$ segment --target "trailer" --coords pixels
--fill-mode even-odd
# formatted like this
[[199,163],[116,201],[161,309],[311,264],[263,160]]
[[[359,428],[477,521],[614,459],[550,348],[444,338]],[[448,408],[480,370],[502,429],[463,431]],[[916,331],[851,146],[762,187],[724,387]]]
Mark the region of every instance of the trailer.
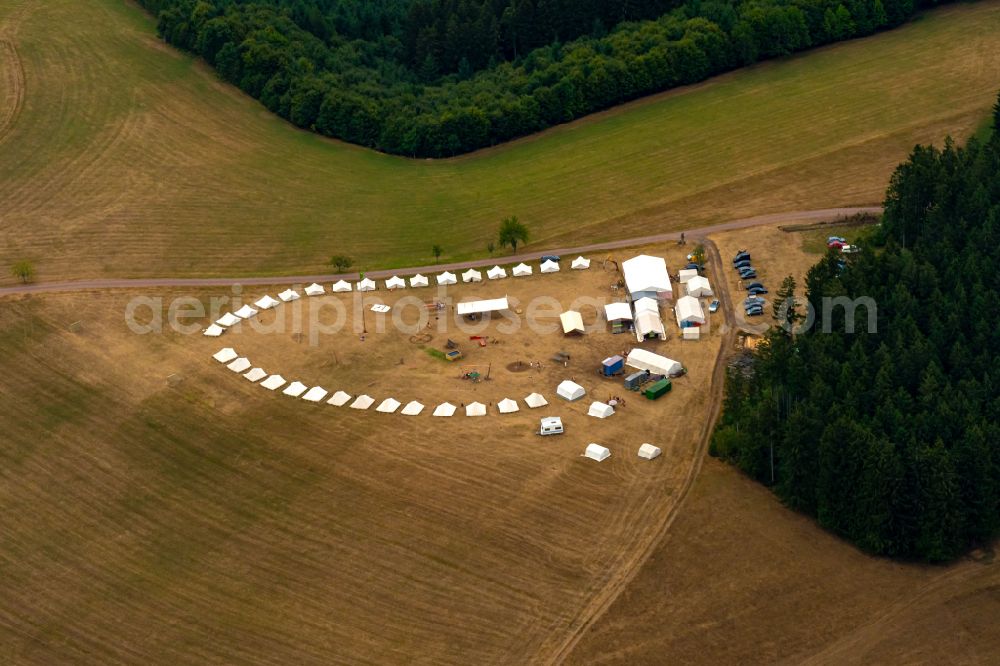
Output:
[[672,387],[671,381],[668,379],[662,379],[653,383],[644,390],[645,397],[650,400],[656,400],[670,391]]
[[619,355],[615,355],[603,360],[602,363],[601,371],[604,376],[611,377],[623,372],[624,368],[624,358]]
[[624,380],[624,387],[629,390],[638,391],[643,383],[647,380],[649,373],[648,371],[642,370],[629,375]]

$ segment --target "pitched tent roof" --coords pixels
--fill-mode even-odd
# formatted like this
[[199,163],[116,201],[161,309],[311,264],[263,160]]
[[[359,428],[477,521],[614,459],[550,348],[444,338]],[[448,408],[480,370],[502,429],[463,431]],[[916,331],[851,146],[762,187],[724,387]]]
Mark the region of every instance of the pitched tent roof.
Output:
[[230,371],[237,373],[242,373],[249,369],[252,365],[250,361],[246,357],[241,357],[231,362],[227,367]]
[[698,276],[698,269],[681,269],[678,274],[678,279],[681,284],[685,284],[693,278]]
[[658,314],[648,311],[641,311],[636,314],[635,323],[635,330],[638,340],[641,341],[648,335],[655,334],[662,339],[666,339],[666,331],[663,323]]
[[520,410],[517,402],[509,398],[505,398],[497,403],[498,409],[501,414],[505,414],[517,412]]
[[529,408],[538,408],[544,406],[548,404],[547,400],[540,394],[536,393],[532,393],[524,399]]
[[586,392],[583,387],[570,380],[565,380],[558,385],[557,390],[557,394],[567,400],[572,401],[582,398]]
[[428,278],[420,274],[418,274],[410,278],[410,287],[425,287],[429,286]]
[[485,416],[487,412],[486,407],[484,404],[477,402],[473,402],[466,406],[465,411],[467,416],[471,417],[476,416]]
[[455,406],[447,402],[437,405],[432,415],[442,417],[448,417],[453,416],[456,410]]
[[702,324],[705,323],[705,316],[700,301],[695,296],[682,296],[676,303],[675,309],[677,320],[679,325],[683,322]]
[[622,263],[622,271],[629,293],[650,292],[672,294],[672,288],[664,259],[647,255],[640,255]]
[[384,413],[393,413],[398,410],[401,404],[400,402],[392,398],[386,398],[376,409],[377,412]]
[[643,312],[643,311],[652,312],[659,316],[659,303],[654,299],[650,297],[644,297],[635,301],[633,305],[636,313]]
[[340,280],[331,286],[331,291],[335,293],[339,293],[348,292],[352,291],[353,287],[350,283],[344,280]]
[[416,401],[411,401],[402,409],[401,414],[409,416],[415,416],[420,414],[424,410],[424,405]]
[[269,295],[265,295],[254,303],[255,306],[261,310],[271,309],[279,304],[280,302]]
[[283,394],[293,397],[299,397],[309,388],[304,384],[298,381],[294,381],[283,390]]
[[225,329],[220,326],[216,324],[212,324],[206,328],[203,334],[204,336],[213,337],[217,337],[221,335],[225,330]]
[[279,299],[284,302],[288,302],[296,300],[300,298],[300,295],[292,289],[288,289],[278,294]]
[[708,297],[714,295],[708,279],[702,276],[698,276],[690,279],[686,284],[686,290],[688,295],[695,297]]
[[220,363],[228,363],[238,357],[238,355],[234,349],[227,347],[220,350],[213,355],[213,358]]
[[588,409],[588,415],[594,417],[604,419],[614,414],[615,410],[609,405],[605,403],[594,401]]
[[356,288],[357,291],[362,292],[374,291],[377,287],[375,281],[369,278],[365,278],[357,283]]
[[358,396],[350,406],[350,408],[354,409],[365,410],[371,407],[371,405],[375,403],[374,399],[367,395],[363,394]]
[[577,270],[589,269],[591,261],[583,256],[579,256],[571,262],[571,268]]
[[282,386],[287,382],[281,375],[276,374],[270,376],[259,384],[261,386],[268,390],[273,391]]
[[482,273],[479,271],[471,268],[462,274],[462,278],[463,282],[482,282]]
[[610,457],[611,453],[609,449],[596,443],[591,443],[587,445],[584,456],[599,462],[604,460]]
[[662,453],[660,448],[648,443],[643,443],[638,450],[638,457],[644,459],[651,460],[657,457]]
[[585,333],[585,328],[581,314],[576,311],[568,311],[560,314],[560,319],[564,334],[577,333]]
[[633,317],[631,308],[629,304],[624,302],[617,302],[615,303],[610,303],[605,305],[605,313],[607,321],[626,320],[632,321]]
[[560,268],[559,263],[551,260],[547,260],[540,265],[540,273],[550,273],[559,272]]
[[243,306],[234,312],[234,314],[242,319],[247,319],[256,315],[258,311],[247,304],[244,304]]
[[437,283],[439,285],[453,285],[457,283],[456,274],[446,271],[436,277]]
[[309,389],[302,397],[303,400],[310,402],[320,402],[328,395],[328,391],[320,386],[316,386]]
[[339,389],[327,402],[327,404],[339,407],[344,405],[351,400],[352,396],[349,394]]
[[305,288],[304,291],[308,296],[314,296],[324,294],[325,290],[323,286],[317,283],[313,283]]
[[262,368],[256,367],[247,372],[242,376],[251,382],[257,382],[268,375]]
[[506,296],[501,298],[474,301],[459,303],[456,306],[456,310],[459,315],[479,314],[481,313],[505,311],[509,308],[508,300]]
[[232,313],[227,313],[214,322],[220,326],[225,327],[229,327],[234,325],[240,322],[241,318]]
[[626,360],[626,364],[631,367],[641,370],[646,370],[652,373],[670,376],[682,370],[682,366],[678,361],[653,353],[641,348],[635,348],[629,354]]
[[502,279],[507,277],[507,273],[505,269],[499,266],[495,266],[487,271],[487,275],[490,280]]
[[385,281],[386,288],[391,290],[404,288],[406,287],[406,283],[404,279],[397,276],[393,276]]
[[532,274],[532,267],[527,265],[523,263],[520,263],[512,269],[512,273],[514,277],[524,276],[528,276]]

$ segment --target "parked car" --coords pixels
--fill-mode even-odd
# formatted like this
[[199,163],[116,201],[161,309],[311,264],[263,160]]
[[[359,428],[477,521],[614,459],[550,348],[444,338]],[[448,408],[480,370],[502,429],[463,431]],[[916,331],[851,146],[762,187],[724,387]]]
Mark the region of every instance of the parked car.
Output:
[[692,262],[690,262],[685,266],[685,270],[690,269],[701,270],[702,268],[699,264]]
[[750,259],[750,252],[744,249],[740,249],[735,255],[733,261],[735,262],[741,259],[745,258]]
[[745,280],[746,279],[758,277],[756,271],[751,267],[747,267],[740,270],[740,277]]
[[841,252],[847,254],[851,254],[856,253],[860,251],[859,247],[855,245],[845,245],[841,248]]
[[763,315],[763,307],[759,306],[754,307],[746,310],[746,315],[751,317]]
[[709,313],[713,313],[717,312],[720,306],[720,303],[718,299],[712,301],[709,305]]
[[540,258],[540,263],[543,263],[547,261],[552,261],[558,263],[560,260],[560,256],[556,255],[545,255]]
[[738,261],[740,262],[734,263],[734,268],[738,270],[741,268],[751,266],[751,260],[749,258]]
[[753,288],[756,287],[763,287],[763,284],[755,281],[748,284],[746,287],[748,290]]
[[746,290],[750,295],[755,296],[759,294],[765,294],[769,293],[767,289],[761,286],[759,287],[751,287]]

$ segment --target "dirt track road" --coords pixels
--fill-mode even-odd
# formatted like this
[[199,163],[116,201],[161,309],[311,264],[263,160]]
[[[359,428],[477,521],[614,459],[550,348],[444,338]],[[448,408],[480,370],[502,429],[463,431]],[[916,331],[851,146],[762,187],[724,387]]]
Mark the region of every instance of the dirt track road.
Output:
[[[240,284],[245,286],[301,284],[315,282],[329,282],[341,279],[358,279],[358,273],[307,275],[279,277],[204,278],[99,279],[62,282],[44,282],[0,288],[0,296],[33,293],[84,291],[98,289],[118,289],[168,287],[207,287]],[[553,248],[514,255],[463,262],[365,272],[366,276],[374,279],[411,275],[421,272],[430,273],[491,266],[497,263],[506,264],[534,260],[544,255],[572,255],[678,240],[681,232],[680,231],[567,248]],[[848,207],[777,213],[733,220],[722,223],[684,231],[688,239],[702,238],[716,232],[784,222],[812,220],[829,220],[861,213],[880,213],[883,208],[876,206]]]

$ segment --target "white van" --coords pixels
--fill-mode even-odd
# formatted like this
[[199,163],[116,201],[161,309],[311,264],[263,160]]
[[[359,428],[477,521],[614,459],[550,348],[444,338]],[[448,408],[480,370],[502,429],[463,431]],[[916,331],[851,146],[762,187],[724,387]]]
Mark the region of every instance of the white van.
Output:
[[541,419],[539,434],[544,436],[551,435],[563,434],[564,430],[562,422],[560,417],[546,417]]

